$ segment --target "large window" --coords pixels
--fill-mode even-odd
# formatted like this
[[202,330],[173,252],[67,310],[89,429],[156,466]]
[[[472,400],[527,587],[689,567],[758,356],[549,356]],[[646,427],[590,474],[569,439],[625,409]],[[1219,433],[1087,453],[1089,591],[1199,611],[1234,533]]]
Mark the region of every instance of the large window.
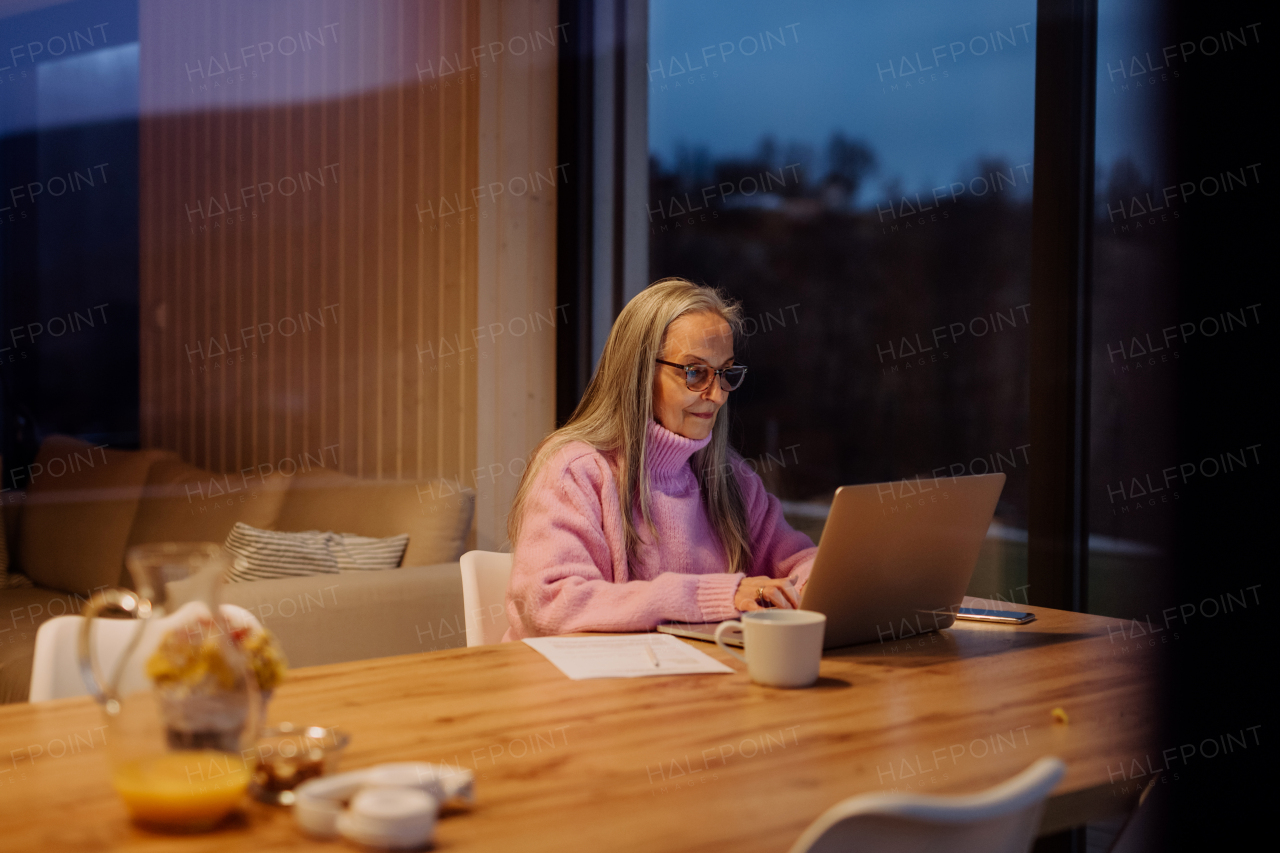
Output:
[[791,522],[819,538],[832,493],[842,483],[895,481],[895,501],[910,500],[914,477],[1004,472],[1009,477],[970,593],[1025,602],[1028,468],[1035,456],[1028,439],[1029,282],[1036,19],[1034,2],[870,4],[751,2],[689,4],[651,0],[648,72],[650,176],[650,278],[677,274],[721,287],[745,305],[748,337],[739,358],[752,368],[748,383],[734,395],[735,443],[784,502]]
[[7,489],[26,488],[23,473],[44,436],[66,432],[112,446],[137,447],[139,414],[138,371],[138,17],[136,0],[64,3],[4,18],[4,54],[0,61],[0,341],[0,418]]

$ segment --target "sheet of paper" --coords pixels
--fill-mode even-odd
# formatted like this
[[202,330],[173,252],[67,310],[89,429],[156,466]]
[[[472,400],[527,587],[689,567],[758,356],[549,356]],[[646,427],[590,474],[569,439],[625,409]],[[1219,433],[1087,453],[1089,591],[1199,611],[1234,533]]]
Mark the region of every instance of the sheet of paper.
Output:
[[618,677],[622,678],[705,673],[733,673],[733,669],[668,634],[648,633],[644,634],[577,637],[546,637],[525,639],[524,642],[544,656],[572,680]]

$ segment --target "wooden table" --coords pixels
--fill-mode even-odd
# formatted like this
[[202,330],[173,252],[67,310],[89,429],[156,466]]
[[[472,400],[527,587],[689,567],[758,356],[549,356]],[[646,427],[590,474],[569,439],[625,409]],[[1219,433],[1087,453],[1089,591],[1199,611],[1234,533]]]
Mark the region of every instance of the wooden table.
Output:
[[[388,761],[426,760],[475,769],[478,801],[470,811],[443,816],[436,837],[437,850],[622,851],[785,851],[820,812],[851,794],[894,790],[940,793],[971,792],[1008,778],[1045,754],[1064,759],[1069,771],[1045,808],[1044,834],[1128,809],[1137,787],[1117,769],[1154,751],[1157,650],[1126,639],[1119,620],[1034,608],[1040,619],[1023,627],[959,622],[954,629],[888,645],[873,644],[827,654],[816,687],[793,692],[752,685],[741,666],[708,643],[690,643],[733,666],[736,674],[570,681],[530,647],[516,643],[297,669],[272,700],[271,719],[341,726],[354,736],[343,766],[350,769]],[[86,698],[0,707],[0,833],[5,851],[353,849],[344,842],[315,843],[297,832],[288,812],[253,803],[239,821],[211,834],[176,838],[132,827],[109,785],[99,710]],[[1051,710],[1060,706],[1070,715],[1068,724],[1053,721]]]

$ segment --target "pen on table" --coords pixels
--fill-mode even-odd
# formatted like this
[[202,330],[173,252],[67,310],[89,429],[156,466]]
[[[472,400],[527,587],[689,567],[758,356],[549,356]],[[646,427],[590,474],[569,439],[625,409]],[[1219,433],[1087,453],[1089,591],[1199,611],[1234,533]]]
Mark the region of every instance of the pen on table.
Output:
[[654,667],[660,667],[660,663],[658,658],[650,643],[646,640],[644,647],[647,654],[651,660]]

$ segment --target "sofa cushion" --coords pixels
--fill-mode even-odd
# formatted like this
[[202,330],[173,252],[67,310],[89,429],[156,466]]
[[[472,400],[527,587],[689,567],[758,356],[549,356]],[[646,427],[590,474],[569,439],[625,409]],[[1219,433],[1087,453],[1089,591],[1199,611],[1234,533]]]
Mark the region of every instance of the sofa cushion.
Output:
[[101,587],[114,586],[120,579],[123,556],[150,467],[159,460],[176,458],[166,450],[119,451],[64,436],[52,436],[43,442],[34,463],[20,520],[17,559],[20,567],[38,586],[83,595]]
[[[157,461],[149,471],[146,486],[128,537],[128,546],[157,542],[224,542],[237,522],[242,522],[257,528],[271,528],[285,497],[282,490],[264,488],[260,479],[234,474],[215,474],[175,458]],[[127,585],[131,579],[122,576],[121,582]]]
[[[338,574],[229,584],[220,588],[221,601],[247,608],[277,638],[292,668],[460,647],[466,645],[461,576],[458,562],[438,565],[409,567],[386,571],[343,571]],[[167,585],[174,607],[189,599],[192,586],[182,580]]]
[[0,589],[15,588],[24,588],[33,586],[32,581],[25,575],[16,571],[10,571],[10,561],[8,547],[6,525],[0,524]]
[[463,553],[474,510],[474,493],[440,480],[422,482],[364,480],[331,472],[317,472],[282,478],[278,473],[269,478],[265,488],[269,490],[287,482],[283,505],[272,526],[277,530],[335,530],[379,539],[408,533],[409,541],[401,565],[420,566],[457,561]]

